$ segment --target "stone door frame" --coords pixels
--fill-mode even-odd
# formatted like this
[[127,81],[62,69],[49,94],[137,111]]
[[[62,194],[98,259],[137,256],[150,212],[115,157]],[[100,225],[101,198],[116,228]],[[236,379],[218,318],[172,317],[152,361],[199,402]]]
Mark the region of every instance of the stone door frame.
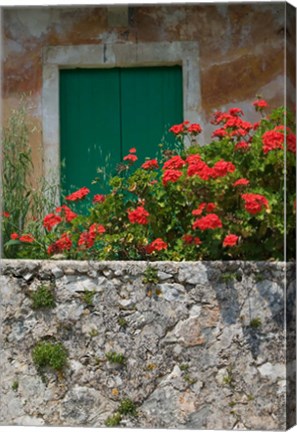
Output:
[[183,109],[184,119],[202,124],[201,111],[201,99],[199,57],[199,47],[197,42],[189,41],[182,42],[123,43],[109,43],[97,45],[50,46],[43,49],[42,102],[42,129],[43,151],[43,170],[46,180],[50,183],[60,183],[60,138],[59,115],[59,70],[65,68],[99,68],[161,66],[181,65],[183,77]]

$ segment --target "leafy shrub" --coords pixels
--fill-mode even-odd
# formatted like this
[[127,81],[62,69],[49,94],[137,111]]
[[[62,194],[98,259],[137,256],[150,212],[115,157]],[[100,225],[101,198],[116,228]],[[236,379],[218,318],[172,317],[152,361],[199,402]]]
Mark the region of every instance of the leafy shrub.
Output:
[[[174,150],[165,150],[159,159],[144,160],[140,168],[135,169],[134,164],[137,159],[137,150],[133,147],[125,157],[117,175],[110,180],[110,194],[95,194],[87,215],[78,214],[76,207],[89,193],[89,189],[85,186],[65,198],[66,204],[54,209],[42,219],[43,234],[29,241],[24,250],[23,241],[19,242],[21,256],[45,257],[63,253],[64,258],[106,260],[197,260],[234,259],[251,260],[284,259],[284,242],[285,228],[288,237],[295,238],[295,158],[296,148],[295,125],[293,116],[282,108],[274,109],[269,116],[264,114],[265,101],[259,99],[254,104],[261,117],[256,125],[244,120],[242,111],[238,108],[231,108],[227,113],[215,112],[212,122],[216,127],[211,143],[202,147],[198,145],[200,126],[186,121],[179,125],[174,125],[170,130],[175,136],[178,144]],[[286,195],[287,217],[284,225],[284,184],[286,176]],[[288,246],[288,258],[295,258],[294,244],[292,241]],[[192,146],[185,148],[185,142],[190,142]]]

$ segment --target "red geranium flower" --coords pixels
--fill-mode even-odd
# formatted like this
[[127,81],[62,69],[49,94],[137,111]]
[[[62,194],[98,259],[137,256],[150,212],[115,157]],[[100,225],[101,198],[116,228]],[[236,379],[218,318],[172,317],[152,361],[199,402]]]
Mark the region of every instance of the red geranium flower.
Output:
[[202,129],[200,125],[196,123],[191,124],[188,128],[188,131],[189,133],[198,134],[202,132]]
[[75,201],[83,198],[87,195],[89,194],[90,190],[88,188],[84,187],[83,187],[78,190],[74,192],[66,197],[65,198],[66,200],[71,201]]
[[259,111],[263,110],[263,109],[268,107],[268,103],[264,100],[263,99],[259,99],[254,102],[253,101],[253,106],[255,107],[257,111]]
[[34,242],[35,239],[34,238],[31,234],[25,234],[20,237],[19,238],[19,239],[21,242],[30,243]]
[[58,240],[48,247],[47,251],[49,255],[50,254],[56,253],[65,250],[70,250],[72,246],[72,242],[68,234],[64,232]]
[[201,244],[202,242],[199,237],[195,237],[191,235],[187,234],[185,234],[182,239],[183,239],[183,241],[187,244],[193,244],[197,246]]
[[193,223],[193,229],[197,229],[197,228],[201,230],[211,229],[220,228],[222,227],[222,223],[219,217],[215,214],[209,214],[197,220]]
[[263,149],[264,155],[273,150],[282,149],[283,149],[284,137],[283,133],[279,132],[275,130],[271,130],[266,132],[262,135]]
[[58,213],[62,213],[62,214],[65,218],[67,222],[70,222],[77,217],[77,214],[71,210],[68,206],[64,205],[57,207],[55,211]]
[[162,180],[164,186],[166,186],[168,182],[173,182],[171,183],[177,182],[180,177],[182,176],[182,172],[177,170],[171,169],[169,169],[164,172]]
[[129,152],[132,153],[136,153],[136,147],[135,149],[134,147],[130,149]]
[[133,163],[138,160],[138,157],[136,155],[132,154],[130,154],[126,155],[123,159],[125,161],[129,161]]
[[85,231],[81,233],[78,242],[78,246],[83,247],[89,248],[93,246],[94,242],[94,238],[90,236],[89,232]]
[[144,208],[143,206],[139,206],[134,210],[128,210],[128,217],[130,222],[134,224],[136,223],[139,224],[144,225],[148,224],[148,220],[149,214]]
[[93,203],[101,203],[105,201],[106,197],[105,195],[101,194],[97,194],[95,195],[94,195],[93,199]]
[[183,133],[185,130],[185,126],[183,122],[182,124],[174,125],[168,130],[176,135]]
[[227,175],[229,173],[231,173],[235,171],[235,166],[230,162],[228,162],[223,160],[219,160],[221,161],[216,162],[214,166],[213,167],[213,173],[214,173],[213,177],[215,178],[219,177],[223,177]]
[[144,162],[141,166],[141,168],[145,169],[146,170],[153,169],[157,169],[159,168],[158,161],[155,159],[150,159],[152,160],[148,160]]
[[3,217],[9,218],[10,217],[10,213],[5,211],[1,214],[3,214]]
[[220,129],[216,129],[212,134],[212,138],[219,137],[217,138],[222,138],[226,136],[227,135],[227,131],[223,128],[218,128]]
[[167,169],[171,170],[183,168],[182,167],[187,164],[186,163],[180,156],[173,156],[173,157],[166,161],[163,166],[163,169]]
[[241,178],[239,179],[233,183],[233,185],[234,187],[239,186],[245,186],[249,184],[250,183],[249,180],[248,180],[244,178]]
[[238,108],[234,107],[236,108],[230,108],[229,111],[228,111],[231,116],[237,116],[244,115],[243,111],[241,110],[243,109]]
[[15,232],[11,234],[10,237],[12,240],[15,240],[19,238],[19,235]]
[[248,193],[240,195],[245,202],[245,208],[251,215],[256,214],[262,211],[264,207],[268,208],[269,206],[268,200],[263,196],[259,194]]
[[93,223],[90,227],[89,229],[89,233],[91,236],[96,237],[98,235],[102,234],[106,231],[103,225],[97,223]]
[[234,246],[237,244],[239,238],[238,236],[233,234],[230,234],[226,236],[223,242],[223,245],[224,247],[229,246],[233,247]]
[[62,222],[62,218],[60,216],[53,214],[55,213],[51,213],[47,215],[46,215],[43,220],[43,226],[49,231],[51,231],[54,226],[57,225]]
[[156,251],[159,251],[167,249],[168,247],[167,243],[162,240],[161,238],[157,238],[151,243],[147,246],[146,247],[146,251],[149,255],[150,254]]
[[236,144],[234,149],[237,150],[245,150],[249,149],[250,145],[246,142],[244,141],[240,141],[240,142]]

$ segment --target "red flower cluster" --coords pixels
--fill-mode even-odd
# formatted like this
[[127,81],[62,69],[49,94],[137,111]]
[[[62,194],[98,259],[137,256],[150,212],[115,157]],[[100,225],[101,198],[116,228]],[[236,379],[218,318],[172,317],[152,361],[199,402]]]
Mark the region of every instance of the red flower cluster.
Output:
[[35,241],[34,237],[30,234],[23,234],[23,235],[19,237],[19,240],[22,242],[27,243],[31,243]]
[[248,193],[240,195],[245,202],[245,209],[251,214],[257,214],[262,211],[264,207],[268,209],[269,205],[268,200],[263,196],[259,194]]
[[191,235],[187,234],[185,234],[182,238],[184,242],[184,243],[189,244],[195,245],[197,246],[201,244],[202,242],[199,237],[195,237]]
[[94,195],[93,199],[93,203],[101,203],[105,201],[106,197],[105,195],[101,194],[97,194],[95,195]]
[[129,221],[133,224],[139,224],[144,225],[148,224],[148,220],[149,214],[144,208],[143,206],[139,206],[134,210],[128,210],[128,215]]
[[168,246],[166,242],[165,242],[160,238],[158,238],[152,242],[148,245],[146,247],[146,251],[149,255],[150,254],[156,251],[159,251],[167,249]]
[[198,208],[192,211],[192,213],[194,216],[198,216],[202,214],[203,210],[204,210],[208,213],[213,212],[216,207],[217,206],[213,203],[201,203],[198,207]]
[[10,239],[15,240],[17,240],[19,237],[19,235],[15,232],[10,235]]
[[72,246],[72,242],[70,238],[67,233],[65,233],[61,235],[61,236],[58,240],[48,247],[47,251],[49,255],[60,252],[60,251],[69,250],[70,250]]
[[77,214],[71,210],[68,206],[64,205],[61,206],[56,208],[56,210],[54,210],[58,213],[61,213],[67,222],[70,222],[77,217]]
[[74,192],[66,197],[65,198],[66,200],[71,201],[75,201],[79,200],[83,198],[87,195],[89,194],[90,190],[88,188],[84,187],[83,187],[78,190]]
[[222,125],[222,127],[216,130],[212,134],[213,139],[214,137],[222,138],[228,135],[232,137],[242,137],[248,135],[251,129],[253,129],[253,125],[249,122],[242,120],[240,116],[244,114],[240,108],[230,108],[227,113],[218,112],[214,113],[214,117],[211,123],[217,125]]
[[136,153],[136,149],[135,148],[132,148],[129,150],[129,154],[124,157],[123,159],[124,161],[128,161],[132,163],[136,162],[138,159],[138,157],[134,154]]
[[44,217],[43,222],[43,226],[49,231],[51,231],[53,227],[57,225],[62,222],[62,218],[59,216],[54,214],[54,213],[50,213]]
[[250,146],[247,142],[243,141],[241,141],[237,143],[234,148],[236,150],[247,150],[251,147]]
[[159,168],[158,161],[155,159],[150,159],[152,160],[147,160],[147,161],[143,163],[141,167],[146,170],[154,169],[158,169]]
[[78,246],[83,247],[89,248],[93,246],[96,238],[98,235],[102,234],[106,231],[103,225],[97,223],[93,223],[90,227],[88,231],[85,231],[81,233],[78,241]]
[[163,168],[164,169],[166,170],[169,169],[171,170],[183,168],[182,167],[187,164],[186,163],[181,157],[177,155],[172,157],[164,163]]
[[259,111],[263,110],[263,109],[268,107],[268,103],[264,100],[263,99],[259,99],[254,102],[253,103],[254,106],[257,111]]
[[163,185],[166,186],[168,182],[172,182],[173,183],[177,182],[180,177],[182,176],[182,172],[178,170],[170,169],[164,172],[162,180]]
[[200,125],[196,123],[192,123],[191,125],[189,121],[184,121],[183,123],[174,125],[168,130],[176,135],[184,134],[188,133],[196,135],[202,132],[202,129]]
[[234,187],[239,186],[246,186],[250,183],[249,180],[248,180],[244,178],[241,178],[239,179],[233,183],[233,185]]
[[8,218],[10,217],[10,213],[5,211],[2,213],[3,217]]
[[212,176],[213,178],[222,177],[226,176],[228,173],[232,173],[235,171],[235,167],[231,162],[223,161],[225,160],[221,160],[217,162],[216,162],[214,166],[213,167],[213,174]]
[[193,162],[190,162],[188,167],[187,174],[190,178],[191,177],[195,175],[199,176],[201,179],[205,180],[209,180],[213,175],[213,169],[208,166],[204,161],[200,160],[200,159],[195,162],[193,158]]
[[215,214],[211,213],[201,218],[196,220],[193,224],[193,229],[197,229],[197,228],[201,230],[212,229],[220,228],[222,227],[222,223],[219,217]]
[[264,155],[273,150],[282,149],[283,149],[284,137],[283,133],[277,131],[277,130],[273,129],[273,130],[265,132],[262,136],[263,149]]
[[238,236],[233,234],[230,234],[226,236],[223,242],[223,245],[224,247],[229,246],[233,247],[234,246],[237,244],[239,238]]

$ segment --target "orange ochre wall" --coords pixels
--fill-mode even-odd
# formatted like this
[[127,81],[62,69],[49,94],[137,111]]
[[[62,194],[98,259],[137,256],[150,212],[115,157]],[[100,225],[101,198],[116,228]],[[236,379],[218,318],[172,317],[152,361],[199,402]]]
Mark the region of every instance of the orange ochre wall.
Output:
[[109,7],[105,6],[61,7],[20,7],[3,8],[3,110],[4,124],[8,117],[11,109],[17,105],[22,94],[27,94],[30,121],[34,127],[30,140],[32,147],[36,176],[42,174],[42,127],[41,123],[42,49],[47,46],[55,46],[89,44],[174,41],[197,41],[199,45],[200,82],[202,101],[202,113],[204,120],[208,122],[213,111],[239,105],[253,121],[254,112],[250,104],[259,93],[273,107],[284,104],[284,40],[287,33],[287,39],[288,59],[289,86],[295,87],[295,64],[289,61],[294,55],[295,31],[285,29],[285,2],[275,3],[259,3],[154,5],[145,6],[139,5],[130,6],[128,10],[118,9],[119,14],[127,12],[127,19],[115,21],[111,19],[111,12],[116,12],[117,6]]

